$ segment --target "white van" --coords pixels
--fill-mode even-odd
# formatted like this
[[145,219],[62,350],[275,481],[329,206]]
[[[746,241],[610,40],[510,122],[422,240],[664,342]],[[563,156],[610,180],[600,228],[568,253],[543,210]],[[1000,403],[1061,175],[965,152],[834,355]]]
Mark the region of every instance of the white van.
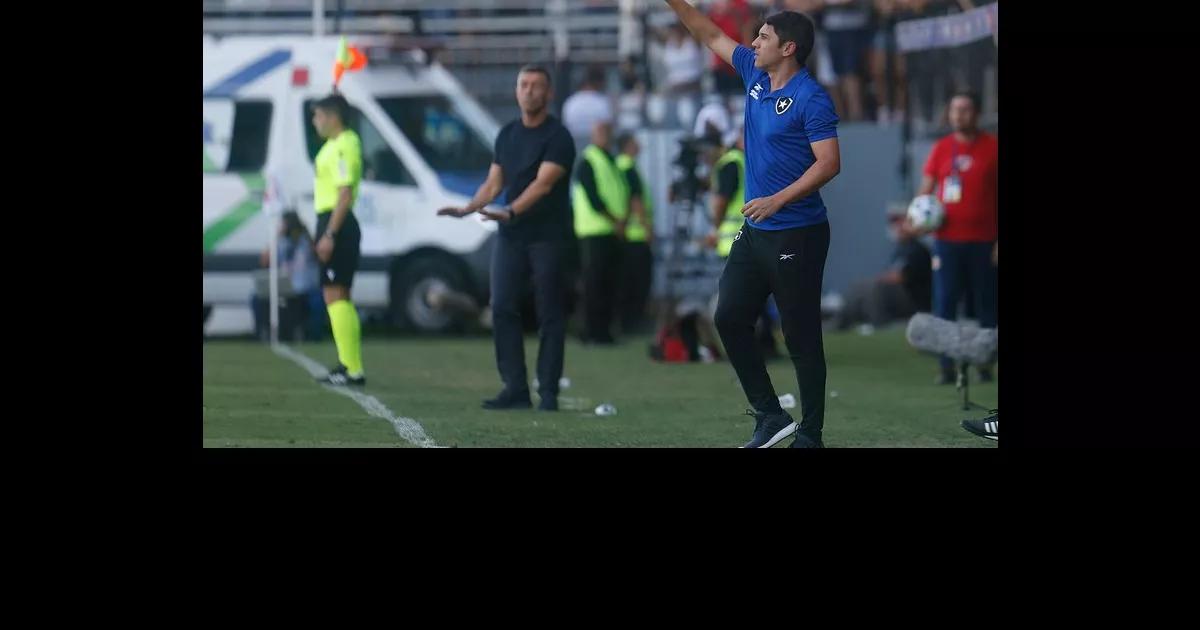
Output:
[[[476,217],[456,221],[434,215],[440,206],[465,206],[488,171],[499,126],[439,63],[425,63],[423,51],[398,48],[383,37],[356,37],[349,40],[369,57],[366,69],[344,75],[338,88],[357,111],[353,125],[363,141],[364,175],[354,212],[362,228],[361,263],[352,289],[353,302],[362,309],[385,311],[393,322],[417,331],[438,332],[452,327],[452,318],[426,305],[426,289],[440,281],[485,303],[488,291],[487,265],[496,225]],[[213,38],[203,37],[204,125],[204,298],[207,333],[248,332],[252,328],[249,303],[262,251],[277,220],[263,212],[264,189],[282,208],[295,209],[312,232],[316,220],[313,205],[313,159],[321,144],[311,124],[310,103],[330,93],[337,37],[274,36]]]

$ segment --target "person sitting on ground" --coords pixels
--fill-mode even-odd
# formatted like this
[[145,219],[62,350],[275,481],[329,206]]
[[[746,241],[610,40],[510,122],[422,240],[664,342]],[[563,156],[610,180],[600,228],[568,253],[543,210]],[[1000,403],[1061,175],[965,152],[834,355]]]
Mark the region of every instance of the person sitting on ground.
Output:
[[842,331],[857,323],[868,323],[874,326],[881,326],[910,317],[917,312],[930,312],[932,299],[932,257],[929,249],[919,240],[920,232],[909,224],[901,207],[888,213],[889,232],[897,244],[889,268],[878,276],[855,283],[848,292],[844,308],[836,317],[836,328]]
[[[280,338],[284,340],[311,339],[319,337],[324,326],[324,312],[321,292],[318,282],[318,266],[312,238],[296,212],[288,211],[283,214],[280,221],[277,249],[280,283],[280,315],[279,324]],[[265,341],[269,332],[269,295],[261,287],[257,287],[251,298],[251,305],[254,315],[256,335]],[[263,267],[269,267],[269,247],[262,252],[260,260]]]

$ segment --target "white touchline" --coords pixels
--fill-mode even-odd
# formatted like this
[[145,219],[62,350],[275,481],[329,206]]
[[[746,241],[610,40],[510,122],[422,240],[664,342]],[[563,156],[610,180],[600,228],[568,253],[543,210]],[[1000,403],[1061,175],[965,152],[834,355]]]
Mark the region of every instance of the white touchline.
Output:
[[[427,448],[440,448],[425,433],[420,424],[411,418],[398,417],[375,397],[344,387],[325,385],[326,389],[342,394],[354,400],[370,415],[387,420],[401,438],[420,447]],[[315,378],[321,377],[327,373],[327,369],[315,361],[283,344],[272,347],[277,355],[290,359],[310,373]]]

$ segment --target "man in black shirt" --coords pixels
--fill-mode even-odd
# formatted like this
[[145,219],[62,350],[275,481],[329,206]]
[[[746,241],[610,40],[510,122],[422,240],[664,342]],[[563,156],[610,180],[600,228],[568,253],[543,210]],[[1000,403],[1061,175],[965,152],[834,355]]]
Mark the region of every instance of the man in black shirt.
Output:
[[622,263],[619,297],[622,333],[640,332],[652,284],[653,268],[652,242],[654,238],[651,194],[638,169],[636,159],[640,151],[640,145],[632,132],[626,132],[617,139],[619,153],[614,163],[625,178],[629,196],[629,212],[625,228],[625,240],[621,257]]
[[[438,215],[461,217],[477,212],[500,223],[491,263],[490,280],[496,362],[504,387],[497,397],[483,402],[483,409],[528,408],[532,406],[525,363],[520,306],[527,279],[532,275],[540,331],[537,370],[541,411],[557,411],[558,384],[563,370],[565,331],[565,284],[563,276],[564,251],[571,237],[572,223],[568,173],[575,159],[574,144],[568,131],[547,109],[553,97],[549,73],[539,66],[525,66],[518,74],[516,93],[522,116],[502,127],[495,144],[493,163],[486,179],[466,207],[439,209]],[[503,192],[507,205],[497,209],[486,207]]]
[[864,322],[877,326],[910,317],[917,312],[930,312],[932,296],[932,257],[928,248],[917,239],[920,233],[907,223],[903,211],[889,215],[889,230],[897,242],[889,269],[875,278],[858,282],[848,290],[845,306],[836,319],[836,327],[842,331],[855,323]]
[[588,344],[609,345],[616,343],[610,329],[618,298],[618,285],[621,268],[622,244],[625,240],[629,205],[629,192],[626,180],[617,167],[614,158],[608,151],[612,133],[612,121],[602,120],[594,123],[590,143],[584,148],[582,157],[575,169],[576,184],[572,191],[575,234],[579,239],[584,286],[585,331],[582,340]]
[[[724,143],[727,148],[712,166],[713,179],[710,202],[713,229],[705,240],[705,244],[723,258],[728,258],[734,239],[744,225],[744,219],[739,210],[745,204],[744,141],[744,126],[740,122],[724,137]],[[774,298],[770,296],[766,301],[755,332],[762,355],[767,359],[780,358],[774,334],[775,325],[772,311],[778,311],[773,302]]]

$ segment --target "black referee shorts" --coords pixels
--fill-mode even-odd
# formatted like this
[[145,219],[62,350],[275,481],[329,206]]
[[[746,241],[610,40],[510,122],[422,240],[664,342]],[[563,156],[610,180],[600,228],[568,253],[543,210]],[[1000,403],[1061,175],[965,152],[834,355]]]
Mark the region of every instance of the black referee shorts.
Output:
[[[347,215],[339,231],[334,238],[334,250],[329,261],[325,263],[320,263],[320,278],[321,286],[338,285],[350,288],[360,260],[361,231],[352,209]],[[330,211],[318,214],[316,237],[318,240],[325,232],[334,212]]]

